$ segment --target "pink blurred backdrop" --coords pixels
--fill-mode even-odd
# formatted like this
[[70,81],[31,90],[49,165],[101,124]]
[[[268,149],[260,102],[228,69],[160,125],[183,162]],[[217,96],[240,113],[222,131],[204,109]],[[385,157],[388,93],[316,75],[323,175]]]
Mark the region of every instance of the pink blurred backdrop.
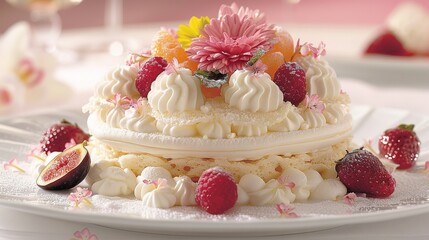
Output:
[[[235,0],[240,5],[244,5],[254,9],[257,8],[265,12],[270,22],[278,23],[304,23],[337,24],[342,25],[346,24],[361,25],[382,25],[385,19],[395,6],[404,1],[402,0],[361,0],[357,1],[351,0],[301,0],[299,4],[291,4],[286,0]],[[231,3],[232,1],[173,0],[172,0],[124,0],[124,11],[123,16],[125,25],[130,24],[139,24],[151,22],[187,20],[192,15],[203,16],[201,15],[216,16],[218,8],[221,3]],[[84,0],[80,5],[60,11],[64,29],[94,27],[99,27],[104,25],[105,0]],[[27,20],[29,15],[27,11],[11,7],[5,0],[0,0],[0,33],[4,32],[6,28],[18,20]],[[414,0],[414,1],[429,9],[429,0]]]

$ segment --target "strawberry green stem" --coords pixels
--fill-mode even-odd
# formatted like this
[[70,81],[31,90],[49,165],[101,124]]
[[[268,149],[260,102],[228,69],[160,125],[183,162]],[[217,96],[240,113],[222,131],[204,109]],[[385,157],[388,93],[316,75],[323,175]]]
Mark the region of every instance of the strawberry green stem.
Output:
[[400,124],[398,127],[398,128],[406,130],[413,131],[415,125],[413,124]]

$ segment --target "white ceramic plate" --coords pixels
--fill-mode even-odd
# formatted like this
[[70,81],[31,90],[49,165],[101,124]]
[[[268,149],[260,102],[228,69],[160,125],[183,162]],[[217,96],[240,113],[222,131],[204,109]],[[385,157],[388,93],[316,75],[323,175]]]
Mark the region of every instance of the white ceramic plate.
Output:
[[342,57],[338,56],[327,56],[330,65],[335,69],[338,76],[343,77],[354,78],[369,81],[375,84],[381,84],[385,86],[429,86],[429,58],[408,58],[404,57],[380,56],[375,55],[373,56],[346,56]]
[[[364,106],[353,106],[352,110],[355,126],[355,140],[360,143],[367,138],[376,138],[383,130],[403,122],[416,124],[416,131],[422,141],[420,163],[410,171],[394,173],[398,184],[395,193],[388,199],[357,198],[354,204],[348,205],[341,201],[331,201],[294,204],[298,218],[281,218],[273,206],[263,207],[236,207],[225,214],[217,216],[208,215],[195,207],[178,207],[166,210],[146,208],[137,200],[122,198],[108,198],[96,195],[90,199],[95,207],[73,207],[67,198],[70,191],[49,192],[36,187],[33,175],[10,171],[0,170],[0,204],[15,210],[58,219],[96,224],[116,228],[143,232],[182,235],[192,235],[264,236],[307,232],[331,228],[349,224],[366,223],[398,218],[429,212],[429,177],[422,172],[422,161],[429,160],[429,117],[419,115],[396,109],[376,109]],[[85,126],[85,116],[77,112],[70,111],[4,120],[0,126],[0,161],[7,161],[15,157],[21,160],[21,166],[28,169],[31,165],[25,162],[25,156],[31,145],[38,142],[41,132],[53,123],[64,118]]]

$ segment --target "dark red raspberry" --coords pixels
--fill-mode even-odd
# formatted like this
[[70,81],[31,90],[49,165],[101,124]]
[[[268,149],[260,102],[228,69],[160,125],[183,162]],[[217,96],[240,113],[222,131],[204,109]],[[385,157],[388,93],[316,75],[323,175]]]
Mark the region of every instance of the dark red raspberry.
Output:
[[276,72],[274,77],[274,81],[278,86],[283,93],[284,97],[284,101],[290,101],[293,105],[298,106],[304,99],[307,92],[306,87],[306,83],[305,72],[303,68],[299,64],[295,62],[286,62],[278,68]]
[[221,168],[217,167],[205,170],[199,179],[198,184],[196,190],[196,203],[206,211],[211,214],[221,214],[228,210],[234,206],[237,200],[238,196],[237,190],[237,186],[232,176]]
[[141,96],[142,97],[147,97],[148,94],[151,89],[151,85],[153,81],[155,81],[159,74],[163,72],[167,66],[168,64],[166,60],[161,57],[152,57],[147,61],[143,64],[138,73],[136,78],[135,85]]

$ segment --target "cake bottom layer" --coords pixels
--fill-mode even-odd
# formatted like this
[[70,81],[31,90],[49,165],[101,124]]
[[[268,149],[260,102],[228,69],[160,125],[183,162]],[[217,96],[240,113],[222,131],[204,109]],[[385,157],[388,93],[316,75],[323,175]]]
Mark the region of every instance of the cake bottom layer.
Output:
[[327,178],[336,177],[335,166],[335,162],[343,157],[347,151],[352,150],[351,137],[349,137],[340,142],[325,148],[317,149],[308,153],[288,155],[269,155],[256,160],[229,161],[224,159],[202,158],[165,158],[156,156],[149,154],[134,154],[117,151],[112,148],[108,145],[102,143],[95,139],[91,140],[90,145],[91,158],[94,164],[101,161],[109,161],[111,165],[130,169],[137,177],[145,167],[161,167],[169,171],[173,177],[180,176],[189,176],[192,180],[197,181],[202,172],[212,167],[218,166],[223,168],[234,176],[237,181],[246,174],[256,174],[265,181],[278,178],[286,168],[295,168],[302,171],[312,169],[317,171]]

